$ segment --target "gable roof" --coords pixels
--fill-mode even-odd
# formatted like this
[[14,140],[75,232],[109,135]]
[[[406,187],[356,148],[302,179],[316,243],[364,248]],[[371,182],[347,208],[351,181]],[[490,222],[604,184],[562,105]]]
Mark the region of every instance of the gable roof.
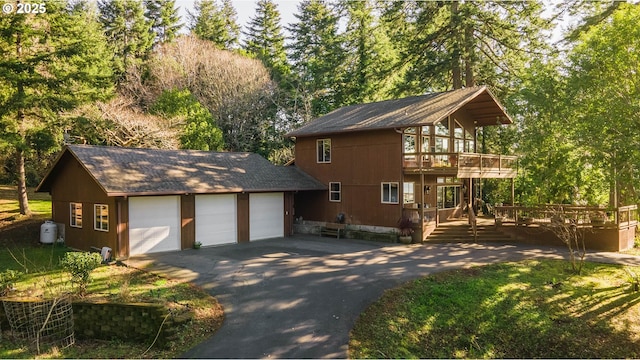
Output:
[[326,186],[295,167],[276,166],[261,156],[253,153],[211,152],[191,150],[169,150],[80,145],[68,145],[61,154],[35,191],[50,191],[54,179],[65,162],[60,159],[71,156],[78,161],[108,196],[148,195],[221,193],[240,192],[259,192],[313,190],[326,190]]
[[479,126],[502,124],[509,124],[513,121],[499,102],[485,86],[460,89],[444,92],[364,104],[353,105],[340,108],[314,120],[287,134],[290,137],[330,134],[335,133],[381,129],[400,128],[433,124],[444,119],[463,107],[468,111]]

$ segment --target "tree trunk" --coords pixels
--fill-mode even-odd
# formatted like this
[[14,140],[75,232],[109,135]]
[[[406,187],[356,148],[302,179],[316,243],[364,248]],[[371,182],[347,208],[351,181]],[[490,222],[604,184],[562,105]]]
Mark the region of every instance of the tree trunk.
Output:
[[[26,183],[26,177],[24,151],[21,147],[22,144],[17,144],[15,154],[17,177],[18,198],[20,214],[30,216],[31,212],[29,208]],[[21,108],[17,113],[17,123],[19,128],[19,132],[23,141],[25,134],[25,114]],[[22,44],[21,40],[22,36],[19,32],[16,39],[16,51],[17,57],[20,61],[22,57]],[[22,81],[20,80],[17,85],[18,94],[20,99],[24,99],[25,95],[24,87]]]
[[452,31],[454,35],[454,42],[453,40],[454,47],[452,51],[452,65],[452,79],[453,89],[461,89],[462,87],[461,53],[460,45],[461,41],[459,28],[458,5],[458,1],[453,1],[451,4],[451,21]]
[[17,181],[18,197],[20,214],[30,216],[31,212],[29,208],[28,201],[26,181],[25,162],[24,154],[22,150],[18,147],[16,150],[15,155],[16,165],[18,177]]

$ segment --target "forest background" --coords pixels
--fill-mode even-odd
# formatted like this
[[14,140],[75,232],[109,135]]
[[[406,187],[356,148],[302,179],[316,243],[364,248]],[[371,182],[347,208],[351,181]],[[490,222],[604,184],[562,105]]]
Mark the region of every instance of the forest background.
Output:
[[[561,203],[622,205],[639,203],[640,153],[640,7],[637,3],[572,0],[552,3],[545,1],[344,1],[300,0],[293,23],[283,24],[277,3],[270,0],[258,0],[254,16],[241,28],[232,0],[197,0],[183,19],[174,0],[59,1],[49,1],[25,14],[4,11],[0,16],[0,183],[18,185],[21,214],[29,214],[25,187],[37,185],[65,142],[120,146],[257,152],[278,165],[294,158],[292,141],[283,137],[287,132],[338,107],[485,84],[501,100],[516,124],[505,127],[486,127],[478,135],[478,152],[519,155],[519,175],[515,182],[517,204]],[[508,182],[487,179],[483,185],[485,202],[503,202],[509,199]],[[572,24],[551,38],[561,22],[570,17]]]

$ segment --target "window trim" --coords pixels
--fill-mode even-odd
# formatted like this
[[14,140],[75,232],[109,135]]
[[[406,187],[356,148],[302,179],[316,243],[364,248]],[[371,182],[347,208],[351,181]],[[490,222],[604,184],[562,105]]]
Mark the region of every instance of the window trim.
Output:
[[[341,186],[341,182],[329,182],[329,201],[332,202],[341,202],[341,190],[342,190]],[[337,194],[338,198],[337,200],[331,198],[333,194]],[[332,185],[337,185],[338,187],[338,189],[336,190],[332,190]]]
[[[82,203],[74,202],[70,202],[69,205],[69,209],[70,213],[69,222],[70,227],[77,228],[82,228],[83,224],[82,225],[83,215],[83,208]],[[78,213],[79,210],[79,215]]]
[[[105,232],[109,232],[109,206],[106,204],[94,204],[94,230],[99,231]],[[102,213],[102,209],[106,209],[107,215],[104,217],[100,214],[100,216],[98,212],[98,209],[100,209],[100,213],[101,213]],[[100,225],[105,224],[106,224],[106,229],[102,228],[102,226],[98,227],[99,223]]]
[[[317,163],[331,163],[331,138],[325,138],[321,139],[316,139],[316,159]],[[328,146],[328,157],[327,154],[327,144]]]
[[[400,193],[399,186],[399,182],[381,182],[381,203],[384,204],[399,204],[399,197]],[[388,201],[385,201],[385,186],[388,186]],[[396,193],[395,202],[393,199],[392,188],[393,190],[394,184],[396,189]]]

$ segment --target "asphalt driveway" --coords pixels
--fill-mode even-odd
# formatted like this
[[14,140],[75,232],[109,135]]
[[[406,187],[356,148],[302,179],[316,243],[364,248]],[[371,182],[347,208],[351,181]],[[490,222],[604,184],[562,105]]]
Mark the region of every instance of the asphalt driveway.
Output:
[[[128,262],[134,266],[141,266],[146,262],[153,262],[148,268],[172,278],[179,278],[190,281],[206,289],[220,301],[225,310],[226,321],[216,334],[184,354],[183,358],[347,358],[349,333],[358,315],[386,289],[394,287],[408,280],[443,270],[533,257],[548,258],[562,258],[566,250],[559,248],[496,244],[466,244],[394,245],[354,240],[323,238],[308,236],[296,236],[290,238],[268,240],[136,257]],[[603,253],[590,255],[592,260],[623,262],[638,265],[640,261],[634,257]]]

